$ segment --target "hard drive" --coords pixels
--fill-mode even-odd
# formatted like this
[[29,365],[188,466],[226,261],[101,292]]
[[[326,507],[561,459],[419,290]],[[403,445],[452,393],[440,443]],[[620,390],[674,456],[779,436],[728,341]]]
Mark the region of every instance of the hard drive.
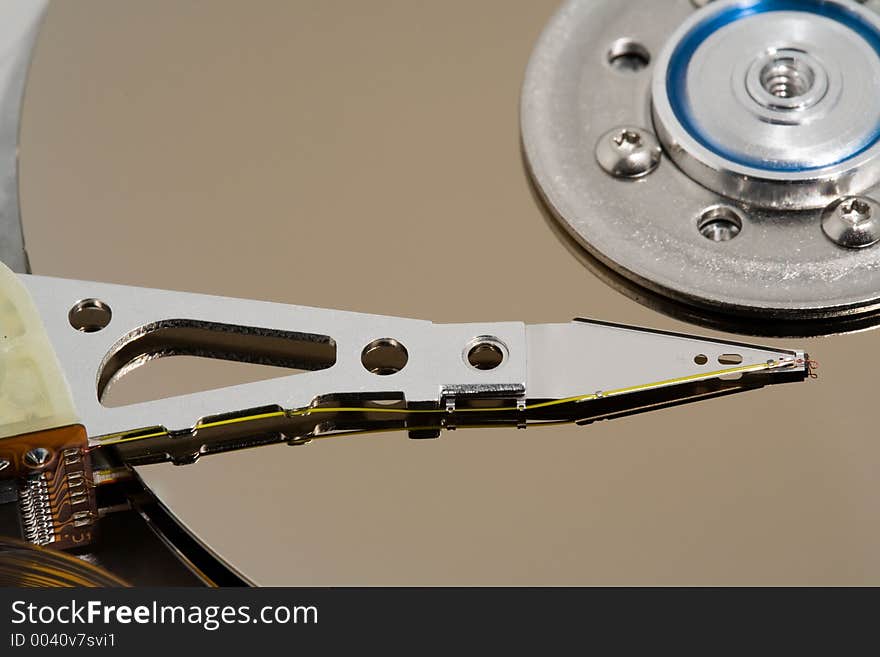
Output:
[[[72,281],[56,320],[66,329],[73,303],[102,298],[82,281],[430,321],[439,326],[523,321],[527,326],[591,317],[590,358],[557,345],[548,382],[604,371],[625,372],[636,356],[624,342],[591,343],[619,325],[649,327],[658,341],[696,335],[714,342],[707,358],[726,379],[755,342],[819,379],[728,396],[701,388],[710,399],[683,406],[663,397],[644,414],[605,409],[579,424],[523,428],[506,419],[488,430],[447,418],[437,439],[414,440],[415,427],[211,453],[190,463],[133,461],[131,479],[97,490],[102,511],[93,544],[72,553],[132,584],[193,584],[298,586],[773,585],[860,585],[880,582],[880,532],[875,521],[880,459],[872,408],[877,341],[873,328],[878,284],[872,229],[872,135],[880,120],[874,62],[878,3],[676,0],[480,2],[113,2],[52,3],[40,26],[22,105],[19,153],[20,208],[36,306],[50,323],[41,276]],[[196,395],[261,381],[291,392],[319,371],[296,374],[277,359],[208,358],[193,348],[121,368],[99,402],[110,418],[157,403],[187,411]],[[736,85],[718,130],[734,125],[735,108],[755,102],[768,135],[742,147],[755,157],[707,177],[705,159],[679,149],[691,139],[715,157],[712,138],[692,137],[709,123],[694,95],[715,79],[710,69],[685,89],[698,117],[673,138],[683,114],[657,115],[678,101],[656,85],[674,78],[680,42],[712,67],[724,58],[710,49],[747,42],[755,57],[734,53],[715,94],[743,78],[745,101]],[[852,135],[845,146],[834,140],[786,165],[775,128],[823,125],[839,106]],[[482,369],[472,351],[517,365],[516,341],[497,330],[455,347],[456,364]],[[130,310],[113,301],[106,331],[147,310],[147,296],[133,296]],[[336,365],[344,366],[342,338],[357,319],[341,314]],[[462,413],[462,400],[440,395],[438,410]],[[244,323],[251,310],[229,305],[228,322]],[[604,385],[577,391],[601,402],[612,389]],[[511,414],[533,408],[508,389]],[[543,367],[533,340],[523,367]],[[260,312],[281,326],[285,312],[273,305]],[[105,334],[84,332],[80,356]],[[422,367],[410,337],[407,368]],[[72,388],[69,358],[58,353]],[[766,35],[754,26],[782,21]],[[393,382],[381,389],[401,403]],[[754,155],[756,141],[776,151]]]

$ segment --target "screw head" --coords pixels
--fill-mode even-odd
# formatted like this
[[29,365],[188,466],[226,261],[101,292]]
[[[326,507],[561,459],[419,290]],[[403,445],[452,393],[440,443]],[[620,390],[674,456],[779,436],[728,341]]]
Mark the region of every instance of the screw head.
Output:
[[25,454],[24,459],[26,464],[32,467],[39,467],[45,465],[52,457],[52,452],[46,448],[40,447],[32,449]]
[[880,205],[872,199],[865,197],[845,197],[828,206],[823,214],[822,228],[827,237],[842,247],[855,249],[868,247],[880,241]]
[[660,163],[662,152],[660,144],[656,137],[648,131],[632,126],[623,126],[605,133],[599,140],[596,147],[596,158],[601,167],[608,173],[618,178],[631,179],[640,178],[649,174],[655,170]]

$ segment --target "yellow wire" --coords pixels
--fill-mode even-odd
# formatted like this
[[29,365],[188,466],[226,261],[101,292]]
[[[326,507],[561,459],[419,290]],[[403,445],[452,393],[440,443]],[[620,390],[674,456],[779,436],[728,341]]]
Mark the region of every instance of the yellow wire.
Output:
[[[526,405],[521,407],[515,406],[455,409],[455,413],[474,413],[525,412],[562,405],[587,401],[700,380],[706,380],[736,374],[755,372],[774,368],[784,364],[795,364],[779,360],[771,360],[760,364],[744,365],[706,373],[701,373],[643,384]],[[197,424],[195,429],[206,429],[265,419],[280,418],[306,417],[315,414],[329,414],[356,412],[409,415],[424,414],[447,414],[446,409],[417,409],[353,406],[351,407],[307,407],[288,410],[283,410],[207,422]],[[112,445],[168,435],[166,430],[158,428],[152,433],[130,436],[130,432],[111,434],[98,439],[102,445]]]

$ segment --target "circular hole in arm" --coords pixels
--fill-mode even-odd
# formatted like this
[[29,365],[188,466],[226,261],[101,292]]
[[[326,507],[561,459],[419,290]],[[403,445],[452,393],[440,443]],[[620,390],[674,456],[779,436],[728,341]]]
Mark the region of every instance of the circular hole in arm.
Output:
[[68,315],[69,323],[75,329],[87,333],[97,332],[107,327],[112,319],[112,312],[109,305],[97,299],[89,298],[78,302],[71,308]]
[[502,364],[504,360],[506,351],[502,343],[496,339],[489,337],[479,337],[467,348],[466,355],[466,359],[469,364],[476,369],[481,370],[491,370],[496,368]]
[[362,365],[371,373],[382,376],[392,375],[402,370],[408,362],[408,353],[404,345],[394,338],[380,338],[369,343],[363,350],[361,356]]

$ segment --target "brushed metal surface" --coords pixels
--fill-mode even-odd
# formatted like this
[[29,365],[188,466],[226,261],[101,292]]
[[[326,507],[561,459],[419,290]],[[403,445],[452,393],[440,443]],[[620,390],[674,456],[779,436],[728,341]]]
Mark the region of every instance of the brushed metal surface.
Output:
[[[623,297],[586,270],[535,202],[522,164],[518,139],[518,103],[525,63],[556,1],[404,2],[128,2],[85,0],[52,5],[39,41],[25,104],[21,160],[26,237],[34,273],[456,322],[516,320],[550,322],[586,316],[675,330],[694,330]],[[192,467],[152,466],[141,473],[181,520],[249,578],[261,584],[880,584],[880,454],[873,408],[879,333],[867,332],[817,340],[776,340],[780,347],[806,347],[821,363],[820,380],[579,428],[454,432],[434,441],[413,441],[396,434],[316,443],[303,448],[271,447],[206,459]],[[200,375],[188,366],[151,383],[173,393]],[[230,372],[210,370],[212,384]]]
[[[783,212],[777,208],[815,208],[851,188],[855,194],[875,195],[876,177],[868,152],[847,161],[852,180],[831,168],[801,174],[773,171],[745,180],[746,168],[729,167],[705,148],[703,155],[690,157],[703,147],[689,133],[670,129],[671,104],[665,89],[665,64],[689,23],[720,9],[730,9],[737,2],[711,3],[697,13],[691,0],[567,1],[549,21],[529,61],[522,96],[522,139],[528,165],[539,191],[574,240],[631,284],[704,311],[721,315],[740,330],[754,318],[764,322],[763,334],[815,335],[846,330],[853,323],[877,323],[880,300],[880,251],[846,249],[826,238],[821,227],[821,210]],[[654,128],[667,149],[656,171],[635,181],[610,177],[598,164],[595,149],[607,131],[624,126]],[[743,217],[736,238],[718,243],[699,230],[706,214],[721,203]],[[639,71],[609,66],[608,57],[620,41],[638,43],[655,58]],[[773,22],[765,16],[739,25],[750,30],[749,50],[773,36],[750,27],[761,21]],[[713,77],[710,71],[723,68],[713,59],[699,85],[710,79],[739,79],[727,69]],[[718,121],[733,131],[739,123],[736,112],[712,106],[727,119]],[[797,196],[820,189],[825,200],[817,205]],[[769,12],[787,26],[775,32],[797,32],[783,19],[797,12]],[[859,6],[846,2],[874,20],[876,5]],[[869,105],[854,98],[853,108],[871,115]],[[750,131],[754,139],[766,144],[770,137],[757,130]],[[866,92],[864,81],[851,89],[855,97]],[[763,198],[765,182],[779,198]],[[849,73],[845,79],[857,84],[861,74]],[[773,324],[777,318],[790,327],[779,330]],[[787,178],[791,183],[781,186],[770,179]],[[706,94],[715,99],[718,90],[711,86]],[[718,34],[737,34],[728,25]],[[877,63],[876,52],[861,54]],[[728,64],[742,59],[742,55],[723,60]],[[834,45],[859,43],[838,39]],[[825,181],[818,188],[814,175]]]

